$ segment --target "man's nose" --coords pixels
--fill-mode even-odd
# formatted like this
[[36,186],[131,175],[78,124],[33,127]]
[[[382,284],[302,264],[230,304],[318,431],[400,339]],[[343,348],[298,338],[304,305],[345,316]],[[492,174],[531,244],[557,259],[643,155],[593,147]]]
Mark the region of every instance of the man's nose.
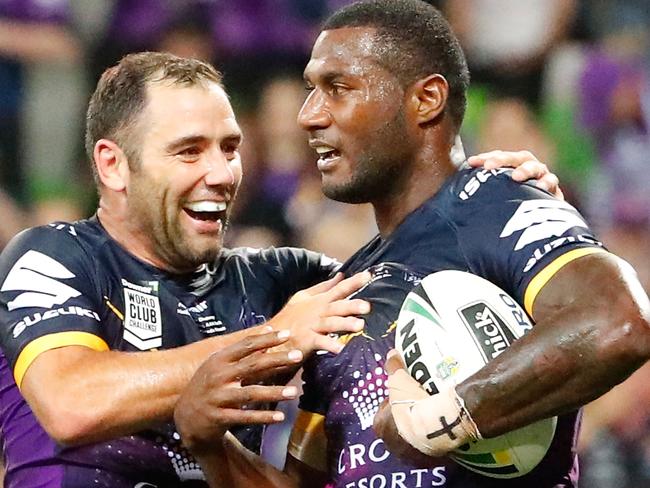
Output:
[[239,160],[231,158],[221,150],[217,150],[210,154],[205,163],[206,167],[205,181],[208,186],[219,187],[233,187],[237,182],[239,177],[238,174]]
[[305,101],[298,115],[297,121],[302,129],[308,131],[325,128],[331,123],[331,115],[325,102],[325,98],[320,90],[315,89],[310,94]]

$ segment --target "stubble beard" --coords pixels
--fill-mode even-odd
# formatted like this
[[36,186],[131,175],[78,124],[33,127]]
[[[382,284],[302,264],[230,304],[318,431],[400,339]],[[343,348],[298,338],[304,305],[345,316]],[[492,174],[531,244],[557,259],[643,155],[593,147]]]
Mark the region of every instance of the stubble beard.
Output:
[[402,189],[401,182],[404,178],[405,165],[409,163],[412,153],[409,147],[403,109],[401,107],[396,116],[375,132],[371,141],[367,144],[370,149],[361,155],[356,162],[354,172],[348,181],[338,184],[329,184],[323,179],[322,190],[325,196],[333,200],[345,203],[354,204],[370,203],[380,201],[384,201],[392,197]]
[[[214,236],[214,242],[209,245],[204,244],[200,246],[192,243],[192,238],[185,233],[178,217],[171,219],[167,219],[164,225],[157,229],[155,233],[157,244],[161,253],[166,253],[169,264],[176,270],[180,272],[192,271],[204,264],[210,264],[215,262],[220,255],[223,245],[223,240],[226,229],[228,225],[228,219],[222,222],[222,229],[218,236]],[[203,244],[206,240],[205,237],[199,238]],[[183,211],[182,209],[177,209],[179,213]]]
[[328,184],[324,182],[322,189],[325,196],[333,200],[350,204],[359,204],[371,202],[383,199],[391,192],[392,184],[399,177],[400,171],[400,162],[390,159],[377,159],[371,156],[367,156],[357,162],[357,168],[350,180],[341,184]]
[[220,255],[223,244],[223,238],[228,222],[227,217],[223,223],[221,232],[216,236],[214,245],[197,247],[191,243],[191,237],[187,235],[182,226],[180,213],[184,211],[178,204],[170,205],[168,193],[156,193],[156,190],[144,185],[137,185],[132,186],[129,205],[129,210],[140,223],[139,227],[143,236],[150,240],[153,254],[162,262],[165,269],[175,272],[189,272],[206,263],[213,263]]

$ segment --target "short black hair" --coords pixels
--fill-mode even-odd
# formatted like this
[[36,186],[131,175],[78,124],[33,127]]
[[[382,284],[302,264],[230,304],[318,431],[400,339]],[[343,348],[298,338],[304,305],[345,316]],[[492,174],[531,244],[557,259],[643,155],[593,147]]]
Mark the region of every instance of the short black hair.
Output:
[[106,138],[113,140],[120,146],[127,156],[130,165],[137,167],[139,160],[139,144],[134,140],[135,124],[146,103],[146,91],[148,83],[161,82],[165,81],[182,86],[206,85],[212,83],[222,86],[222,76],[211,64],[195,59],[178,57],[171,54],[158,52],[141,52],[127,55],[115,65],[104,71],[90,100],[86,116],[85,148],[92,167],[95,180],[99,182],[93,158],[94,146],[99,139]]
[[344,7],[332,14],[322,26],[322,31],[348,27],[368,27],[377,29],[375,46],[378,61],[398,77],[402,85],[408,85],[431,74],[439,74],[445,77],[449,85],[448,109],[452,120],[458,129],[462,123],[466,106],[466,94],[469,84],[469,73],[465,57],[459,42],[449,24],[440,11],[433,6],[421,0],[363,0]]

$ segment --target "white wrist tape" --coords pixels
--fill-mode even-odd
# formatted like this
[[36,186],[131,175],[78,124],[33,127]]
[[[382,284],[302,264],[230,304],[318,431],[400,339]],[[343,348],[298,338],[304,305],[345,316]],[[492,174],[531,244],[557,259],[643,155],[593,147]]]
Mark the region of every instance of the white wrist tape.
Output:
[[471,440],[476,440],[481,438],[479,431],[466,408],[462,399],[456,392],[453,387],[449,387],[435,395],[429,396],[416,381],[411,378],[405,370],[399,370],[389,377],[389,395],[392,413],[398,431],[401,437],[412,446],[428,456],[442,456]]

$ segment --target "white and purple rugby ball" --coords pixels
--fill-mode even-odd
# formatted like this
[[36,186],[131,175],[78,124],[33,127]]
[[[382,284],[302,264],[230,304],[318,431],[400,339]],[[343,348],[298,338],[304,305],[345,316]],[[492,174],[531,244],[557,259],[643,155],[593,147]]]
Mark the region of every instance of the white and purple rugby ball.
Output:
[[[396,346],[412,377],[419,381],[429,394],[434,394],[443,387],[460,383],[500,354],[516,340],[533,327],[525,311],[509,295],[487,280],[466,272],[445,269],[427,276],[406,297],[399,314],[396,331]],[[497,478],[515,478],[526,474],[536,467],[547,452],[555,433],[557,417],[546,419],[497,437],[467,444],[451,453],[450,457],[466,468],[486,476]]]

